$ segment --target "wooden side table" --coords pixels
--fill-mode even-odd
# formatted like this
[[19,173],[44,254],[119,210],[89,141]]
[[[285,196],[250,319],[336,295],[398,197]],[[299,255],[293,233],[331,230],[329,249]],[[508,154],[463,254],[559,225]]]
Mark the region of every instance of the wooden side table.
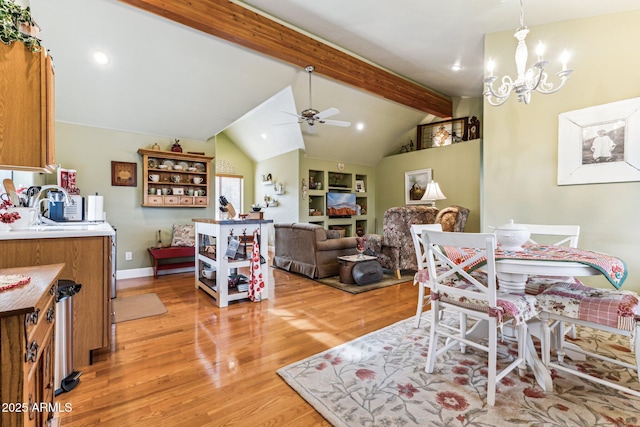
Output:
[[351,255],[347,256],[341,256],[337,258],[340,264],[339,277],[339,281],[344,284],[353,284],[357,283],[354,281],[352,272],[353,268],[357,263],[372,260],[376,260],[377,258],[373,256],[364,255],[361,257],[358,255]]

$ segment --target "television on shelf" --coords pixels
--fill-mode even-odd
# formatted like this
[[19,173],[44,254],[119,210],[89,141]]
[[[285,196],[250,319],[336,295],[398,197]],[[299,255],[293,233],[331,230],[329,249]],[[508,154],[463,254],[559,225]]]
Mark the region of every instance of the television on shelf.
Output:
[[327,216],[335,218],[347,218],[356,215],[356,193],[336,192],[327,192]]

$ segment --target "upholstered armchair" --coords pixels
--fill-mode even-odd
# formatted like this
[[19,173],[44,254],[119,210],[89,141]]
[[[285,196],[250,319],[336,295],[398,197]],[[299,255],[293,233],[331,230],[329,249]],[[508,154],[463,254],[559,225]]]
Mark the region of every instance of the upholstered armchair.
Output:
[[452,206],[445,208],[438,212],[435,222],[441,224],[443,231],[452,232],[463,232],[470,210],[461,206],[453,205]]
[[438,208],[421,205],[392,207],[386,211],[383,218],[383,235],[371,234],[367,236],[367,252],[375,255],[383,268],[395,270],[396,277],[400,277],[400,270],[418,270],[417,262],[410,229],[412,224],[435,224]]

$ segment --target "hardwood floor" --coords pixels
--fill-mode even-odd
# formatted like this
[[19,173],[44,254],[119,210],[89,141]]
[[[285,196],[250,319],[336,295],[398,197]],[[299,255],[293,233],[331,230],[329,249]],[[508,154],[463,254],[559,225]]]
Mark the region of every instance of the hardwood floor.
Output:
[[258,303],[242,302],[220,309],[208,295],[194,287],[192,274],[179,274],[118,281],[118,296],[156,292],[169,311],[165,315],[113,324],[112,352],[95,355],[92,366],[74,367],[84,372],[76,389],[55,398],[61,405],[70,404],[71,411],[59,414],[61,427],[109,426],[329,426],[326,421],[276,374],[276,369],[414,315],[418,290],[411,282],[354,295],[321,284],[300,276],[269,268],[273,278],[269,299]]

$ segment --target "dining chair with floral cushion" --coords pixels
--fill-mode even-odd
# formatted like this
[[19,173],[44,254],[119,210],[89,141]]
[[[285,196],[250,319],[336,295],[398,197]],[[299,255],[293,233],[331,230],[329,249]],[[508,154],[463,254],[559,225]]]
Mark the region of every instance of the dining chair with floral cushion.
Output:
[[[640,397],[640,378],[638,374],[640,366],[640,326],[639,297],[637,293],[625,290],[605,289],[593,288],[580,283],[563,282],[552,285],[536,296],[540,312],[539,316],[542,321],[542,359],[547,368],[567,373]],[[632,364],[628,359],[629,349],[620,352],[619,345],[610,346],[603,342],[594,349],[587,349],[584,344],[588,339],[572,339],[571,351],[580,353],[588,358],[586,362],[572,363],[565,363],[565,323],[602,331],[628,338],[630,349],[634,356]],[[599,368],[589,361],[591,357],[609,363]],[[551,353],[555,349],[557,362],[551,359]],[[625,385],[625,381],[635,383],[635,388]],[[631,376],[628,371],[635,371]]]
[[[580,229],[579,225],[532,224],[520,224],[528,229],[530,236],[527,243],[532,244],[547,244],[557,246],[563,245],[568,247],[577,248],[579,239]],[[551,286],[560,283],[572,283],[581,284],[580,280],[572,276],[559,276],[529,275],[525,284],[525,293],[536,296]],[[575,328],[572,324],[565,332],[573,339],[576,339]]]
[[[579,240],[580,229],[580,225],[563,225],[541,224],[520,224],[528,229],[530,236],[528,242],[530,244],[544,244],[557,246],[564,245],[569,247],[576,248]],[[563,277],[538,275],[529,275],[525,287],[525,292],[532,295],[537,295],[550,286],[559,282],[579,283],[578,279],[568,276]]]
[[[432,374],[436,365],[436,359],[460,343],[488,353],[487,380],[487,405],[495,406],[497,386],[506,375],[518,367],[518,374],[522,376],[526,373],[526,359],[527,321],[537,315],[536,302],[535,297],[524,294],[514,294],[498,290],[496,284],[495,251],[497,244],[495,235],[491,233],[454,233],[425,230],[422,234],[423,243],[427,252],[426,260],[429,276],[428,280],[431,294],[431,324],[426,372]],[[512,356],[507,366],[498,371],[497,351],[498,339],[498,331],[505,323],[509,323],[515,328],[518,345],[517,356]],[[467,331],[452,331],[440,324],[442,310],[460,313],[477,322]],[[474,248],[475,255],[463,259],[447,256],[447,247],[460,248]],[[476,265],[485,260],[482,275],[471,272]],[[439,339],[442,335],[448,339],[441,344]],[[486,325],[486,333],[481,332]]]

